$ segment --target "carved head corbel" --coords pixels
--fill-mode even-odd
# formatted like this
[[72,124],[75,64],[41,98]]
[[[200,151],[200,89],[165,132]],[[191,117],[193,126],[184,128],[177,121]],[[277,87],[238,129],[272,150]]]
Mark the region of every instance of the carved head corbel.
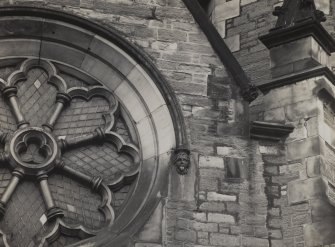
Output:
[[174,151],[173,165],[175,166],[177,173],[181,175],[185,175],[187,174],[190,167],[190,151],[187,149],[178,149]]

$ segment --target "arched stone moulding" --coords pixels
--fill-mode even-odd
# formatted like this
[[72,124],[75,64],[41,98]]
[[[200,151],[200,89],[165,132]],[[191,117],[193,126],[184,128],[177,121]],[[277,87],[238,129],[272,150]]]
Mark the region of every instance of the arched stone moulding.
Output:
[[60,69],[72,72],[79,71],[83,76],[100,83],[112,91],[124,109],[133,120],[137,134],[142,157],[142,167],[132,196],[115,221],[114,225],[94,238],[74,245],[81,246],[85,243],[95,243],[89,246],[120,246],[142,226],[162,197],[166,196],[166,191],[168,167],[172,150],[182,147],[187,149],[188,146],[183,118],[177,101],[164,79],[145,54],[127,42],[113,31],[105,29],[87,20],[60,12],[42,9],[23,7],[15,7],[13,8],[0,8],[0,55],[1,61],[8,61],[8,59],[35,58],[52,61]]

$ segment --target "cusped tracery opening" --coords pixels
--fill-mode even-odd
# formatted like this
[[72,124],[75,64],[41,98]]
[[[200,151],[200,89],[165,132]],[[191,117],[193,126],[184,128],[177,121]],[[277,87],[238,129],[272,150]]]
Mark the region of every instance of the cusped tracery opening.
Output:
[[[59,242],[70,241],[66,237],[83,239],[95,236],[103,229],[113,224],[115,217],[114,205],[117,208],[121,206],[140,170],[140,154],[136,144],[137,136],[130,134],[129,128],[134,128],[125,124],[125,113],[111,91],[101,85],[90,85],[81,80],[80,87],[72,84],[76,79],[70,75],[63,79],[52,62],[46,60],[26,59],[17,65],[18,69],[2,79],[1,86],[4,112],[0,112],[2,119],[10,112],[16,123],[16,128],[0,128],[2,146],[1,157],[2,172],[9,178],[3,186],[4,190],[0,198],[0,229],[3,235],[3,241],[10,246],[25,246],[34,245],[38,246],[53,245]],[[27,225],[34,226],[28,230]],[[118,196],[118,200],[113,199]]]
[[[170,158],[176,148],[187,148],[187,141],[182,114],[177,101],[166,82],[145,54],[122,38],[117,33],[80,18],[60,12],[44,9],[24,7],[13,7],[8,9],[0,7],[0,88],[2,92],[0,99],[0,200],[5,195],[0,223],[0,234],[4,236],[0,241],[9,246],[61,246],[70,244],[74,246],[129,246],[128,241],[133,240],[163,198],[167,197],[168,173]],[[9,142],[15,134],[21,138],[20,131],[26,132],[29,141],[24,142],[18,147],[19,159],[26,164],[21,165],[10,156]],[[42,145],[47,138],[48,148]],[[40,165],[47,161],[51,160],[47,166]],[[58,148],[51,147],[54,140]],[[36,134],[30,133],[33,128]],[[188,170],[186,166],[182,173]]]

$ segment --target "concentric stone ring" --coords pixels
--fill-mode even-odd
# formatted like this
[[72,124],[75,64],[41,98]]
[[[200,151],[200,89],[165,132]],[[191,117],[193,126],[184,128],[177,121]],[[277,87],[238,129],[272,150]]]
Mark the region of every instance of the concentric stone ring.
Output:
[[56,140],[52,134],[41,128],[35,127],[29,127],[17,130],[12,136],[10,140],[6,146],[7,153],[9,154],[8,160],[10,165],[15,169],[19,169],[23,171],[23,173],[29,176],[35,176],[42,173],[47,173],[51,171],[55,166],[56,160],[60,158],[61,153]]

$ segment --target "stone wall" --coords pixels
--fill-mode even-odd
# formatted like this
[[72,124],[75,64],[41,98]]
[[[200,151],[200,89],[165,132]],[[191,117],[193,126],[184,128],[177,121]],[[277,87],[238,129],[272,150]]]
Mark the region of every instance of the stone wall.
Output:
[[189,175],[180,176],[171,168],[169,197],[163,199],[143,230],[136,237],[136,247],[183,246],[268,246],[268,233],[266,227],[266,199],[264,191],[263,165],[261,161],[253,158],[254,148],[248,137],[248,104],[241,99],[238,89],[213,51],[206,38],[197,25],[181,0],[134,0],[62,1],[14,1],[1,1],[1,5],[29,5],[56,9],[75,14],[120,31],[121,35],[147,52],[166,79],[176,94],[185,117],[190,143],[192,159],[192,168]]
[[[169,194],[168,198],[164,198],[149,221],[137,236],[136,247],[183,247],[244,246],[253,247],[306,246],[305,236],[323,227],[318,225],[321,217],[315,207],[328,209],[328,215],[333,215],[332,210],[317,189],[323,181],[316,161],[322,158],[322,151],[314,149],[320,139],[319,134],[315,132],[315,125],[319,119],[320,105],[317,96],[309,94],[311,88],[304,88],[305,82],[274,91],[253,103],[249,118],[249,105],[241,99],[238,88],[213,51],[204,35],[194,21],[191,15],[180,0],[54,0],[46,1],[2,0],[0,5],[29,5],[56,9],[75,14],[120,31],[122,35],[148,53],[175,92],[184,114],[191,146],[192,168],[187,176],[180,176],[171,168]],[[270,59],[268,50],[257,38],[273,27],[275,19],[272,15],[273,6],[282,3],[278,0],[234,1],[218,1],[213,5],[217,12],[212,18],[219,30],[254,83],[259,84],[270,77]],[[279,123],[292,123],[296,128],[285,142],[258,141],[249,139],[249,120],[273,121]],[[333,31],[331,16],[326,24],[328,30]],[[302,186],[306,192],[303,196],[294,194],[299,192]],[[294,153],[304,147],[306,153]],[[319,78],[313,78],[310,83],[315,83]],[[315,108],[307,108],[312,102]]]
[[[235,53],[234,54],[254,84],[259,85],[270,79],[269,67],[270,63],[269,51],[258,39],[258,37],[267,33],[275,25],[276,17],[272,15],[273,7],[282,5],[283,0],[271,0],[267,1],[261,0],[222,1],[218,0],[212,0],[212,6],[209,10],[212,15],[213,22],[231,50]],[[327,17],[327,21],[324,25],[329,32],[334,34],[334,17],[332,11],[335,5],[334,1],[324,0],[315,0],[316,7],[324,12]]]

